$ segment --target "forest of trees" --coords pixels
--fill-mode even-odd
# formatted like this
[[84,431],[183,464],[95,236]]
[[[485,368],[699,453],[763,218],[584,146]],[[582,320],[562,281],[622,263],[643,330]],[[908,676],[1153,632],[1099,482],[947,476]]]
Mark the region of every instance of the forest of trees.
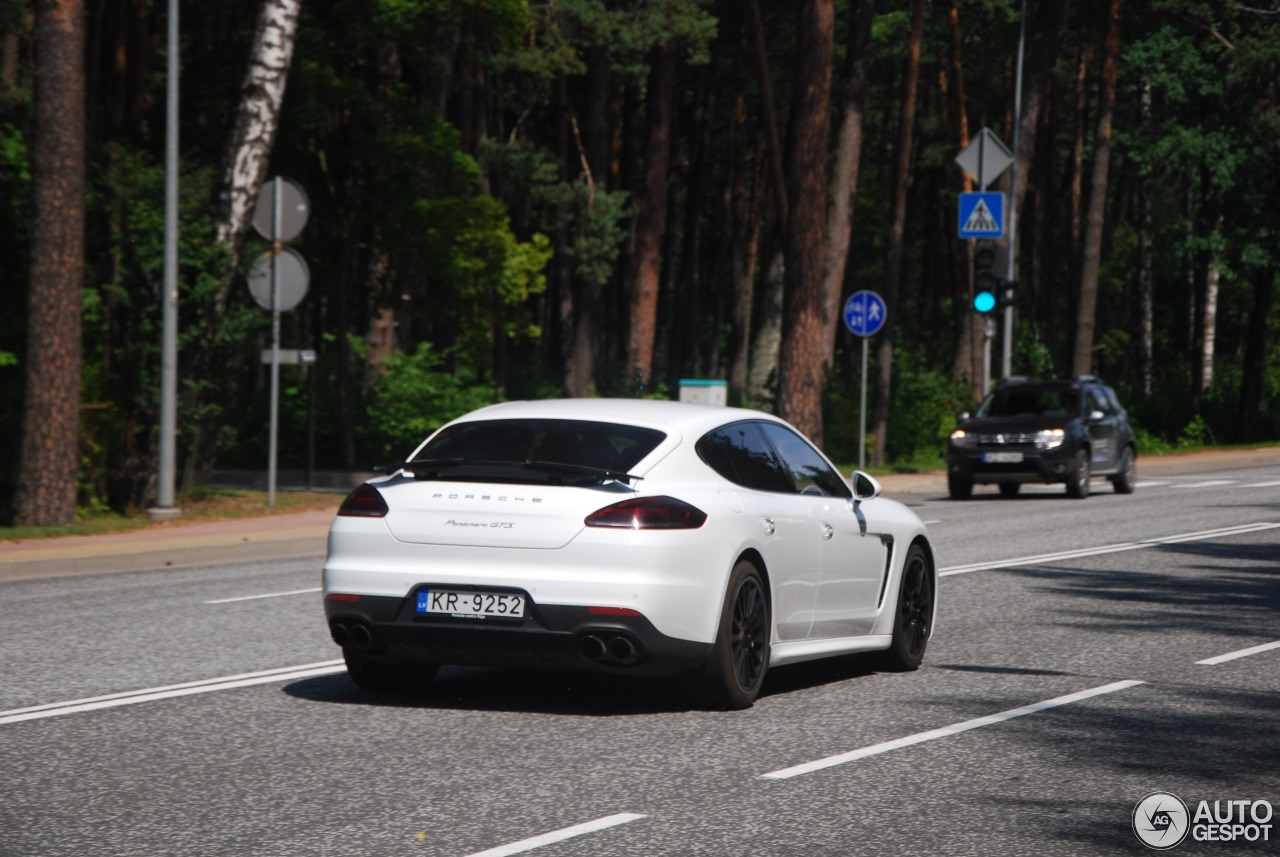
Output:
[[[404,454],[443,420],[493,400],[563,396],[676,396],[681,378],[727,379],[731,403],[777,412],[819,440],[837,462],[854,458],[861,346],[840,321],[846,295],[867,288],[884,296],[890,321],[872,340],[869,454],[877,465],[936,461],[956,411],[971,407],[982,388],[983,319],[971,310],[973,242],[957,237],[958,195],[976,188],[954,157],[984,127],[1018,149],[1015,166],[994,183],[1016,211],[1013,373],[1045,377],[1097,373],[1120,391],[1146,451],[1179,444],[1280,440],[1280,23],[1278,0],[182,0],[181,8],[178,472],[185,492],[213,468],[265,467],[271,318],[249,296],[245,272],[269,247],[247,226],[258,184],[278,174],[306,189],[311,219],[293,245],[310,267],[310,293],[283,321],[283,347],[316,350],[315,367],[282,367],[281,467],[302,467],[309,391],[315,389],[317,466],[361,471]],[[155,501],[160,395],[168,3],[163,0],[0,0],[0,522],[54,523],[85,509],[134,509]]]

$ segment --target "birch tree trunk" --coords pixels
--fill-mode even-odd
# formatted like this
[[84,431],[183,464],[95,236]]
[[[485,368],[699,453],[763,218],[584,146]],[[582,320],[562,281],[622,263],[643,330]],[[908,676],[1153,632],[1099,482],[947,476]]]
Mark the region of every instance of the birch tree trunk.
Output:
[[1120,16],[1121,0],[1110,0],[1102,77],[1100,114],[1095,139],[1093,170],[1085,232],[1085,243],[1082,262],[1073,364],[1073,375],[1091,373],[1103,233],[1105,226],[1105,209],[1108,181],[1110,142],[1116,93],[1117,60],[1120,44]]
[[81,292],[84,264],[86,144],[85,129],[84,11],[83,0],[40,0],[35,5],[35,139],[31,150],[34,217],[31,254],[26,390],[15,521],[18,525],[43,526],[69,524],[75,521],[81,364]]
[[300,13],[301,0],[263,0],[260,11],[231,141],[227,153],[218,199],[217,239],[231,251],[233,263],[238,259],[247,227],[250,223],[259,187],[265,179],[270,154],[278,126]]

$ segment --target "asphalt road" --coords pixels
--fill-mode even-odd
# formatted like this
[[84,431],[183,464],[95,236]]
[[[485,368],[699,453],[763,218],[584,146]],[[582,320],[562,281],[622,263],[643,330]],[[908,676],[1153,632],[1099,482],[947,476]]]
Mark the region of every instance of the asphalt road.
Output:
[[[1133,496],[1115,496],[1104,483],[1085,501],[1067,500],[1059,488],[1029,489],[1015,501],[981,490],[970,502],[951,502],[938,492],[902,495],[930,525],[943,573],[940,624],[921,671],[889,675],[856,657],[776,669],[754,709],[737,713],[698,711],[669,683],[447,668],[426,698],[395,702],[368,698],[341,673],[321,619],[316,558],[0,583],[5,619],[0,647],[0,855],[488,855],[526,853],[539,857],[633,855],[1145,854],[1131,827],[1133,806],[1149,792],[1171,791],[1195,811],[1199,801],[1263,800],[1280,807],[1280,643],[1280,619],[1280,465],[1146,477]],[[1175,854],[1259,854],[1280,852],[1278,816],[1266,842],[1182,842]]]

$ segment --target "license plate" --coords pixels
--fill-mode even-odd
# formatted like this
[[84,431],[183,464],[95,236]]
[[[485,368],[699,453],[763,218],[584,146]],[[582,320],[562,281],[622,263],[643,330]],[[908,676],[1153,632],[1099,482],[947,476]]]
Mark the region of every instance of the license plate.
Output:
[[1023,453],[1019,452],[989,452],[983,454],[983,461],[987,463],[1021,463],[1024,459]]
[[441,616],[466,619],[522,619],[525,611],[525,598],[522,594],[438,589],[420,590],[417,595],[416,614],[423,616]]

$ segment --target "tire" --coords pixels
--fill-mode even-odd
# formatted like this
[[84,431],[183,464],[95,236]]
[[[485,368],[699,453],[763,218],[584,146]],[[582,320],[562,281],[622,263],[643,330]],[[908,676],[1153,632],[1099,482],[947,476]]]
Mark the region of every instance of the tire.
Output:
[[1016,482],[999,483],[999,490],[1001,495],[1006,498],[1013,498],[1019,495],[1021,484]]
[[1136,467],[1135,458],[1132,448],[1126,447],[1123,453],[1119,472],[1111,480],[1117,494],[1130,494],[1134,492],[1136,485]]
[[389,664],[374,660],[345,646],[343,653],[349,677],[362,689],[378,693],[405,695],[420,692],[428,688],[440,668],[435,664]]
[[1066,484],[1066,492],[1069,497],[1076,499],[1083,499],[1088,497],[1090,492],[1090,463],[1088,453],[1084,450],[1079,450],[1076,455],[1071,473],[1068,476]]
[[715,644],[711,656],[703,668],[703,687],[709,703],[714,707],[735,710],[749,708],[757,698],[768,668],[771,622],[769,598],[761,574],[750,561],[740,560],[730,575]]
[[935,580],[927,553],[917,544],[910,547],[905,558],[900,585],[891,645],[882,657],[883,666],[891,671],[902,672],[917,670],[923,660],[931,630],[935,603]]
[[971,497],[973,489],[973,483],[960,477],[948,475],[948,490],[950,498],[954,500],[966,500]]

